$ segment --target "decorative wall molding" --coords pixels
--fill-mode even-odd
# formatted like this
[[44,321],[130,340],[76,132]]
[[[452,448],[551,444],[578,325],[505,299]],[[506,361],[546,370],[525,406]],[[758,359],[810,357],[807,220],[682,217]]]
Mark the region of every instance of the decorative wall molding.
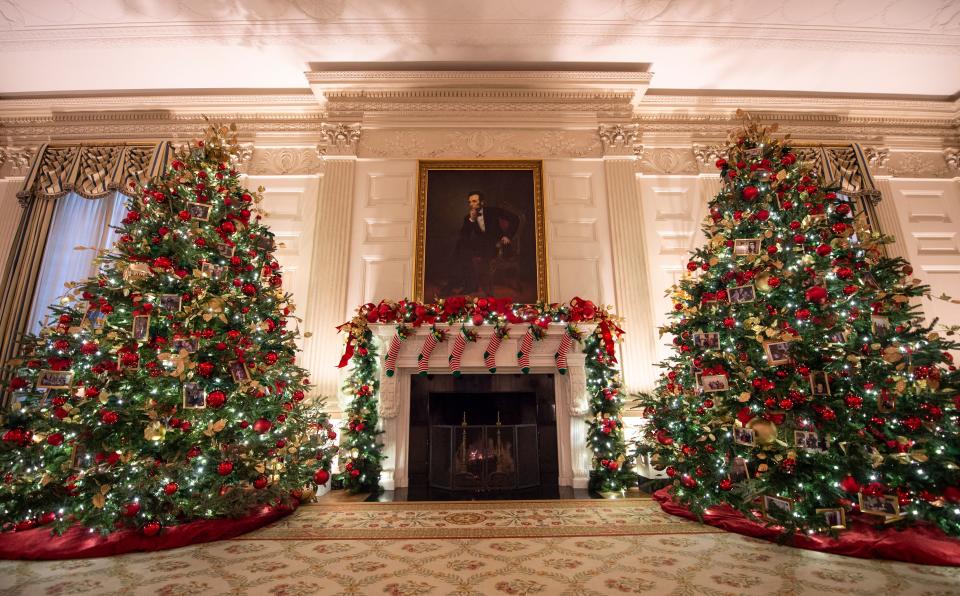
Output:
[[647,148],[643,153],[638,164],[638,169],[641,173],[651,175],[695,175],[700,173],[699,163],[690,148]]
[[644,150],[640,142],[641,133],[637,124],[601,124],[598,129],[598,135],[602,143],[604,156],[629,156],[638,158]]
[[946,160],[947,156],[946,152],[891,152],[886,169],[890,176],[901,178],[952,178],[957,174],[953,171]]
[[322,156],[316,147],[266,147],[254,149],[246,174],[251,175],[308,175],[320,173],[324,166]]
[[419,128],[366,130],[358,148],[358,156],[370,158],[456,158],[529,157],[533,158],[586,157],[599,157],[601,153],[601,141],[593,132],[584,130],[500,129],[466,128],[459,129],[441,128]]

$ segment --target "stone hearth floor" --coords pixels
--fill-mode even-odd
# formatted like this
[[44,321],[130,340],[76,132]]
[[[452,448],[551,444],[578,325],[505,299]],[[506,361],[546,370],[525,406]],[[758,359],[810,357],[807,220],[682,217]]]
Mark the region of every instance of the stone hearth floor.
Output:
[[459,595],[504,594],[508,595],[691,594],[910,594],[934,596],[960,593],[960,569],[856,559],[789,548],[720,531],[662,513],[656,503],[647,499],[432,503],[428,502],[364,503],[324,498],[317,504],[305,506],[280,522],[236,539],[173,550],[96,559],[42,562],[0,561],[0,588],[3,594],[170,594],[268,594],[289,596],[314,594]]

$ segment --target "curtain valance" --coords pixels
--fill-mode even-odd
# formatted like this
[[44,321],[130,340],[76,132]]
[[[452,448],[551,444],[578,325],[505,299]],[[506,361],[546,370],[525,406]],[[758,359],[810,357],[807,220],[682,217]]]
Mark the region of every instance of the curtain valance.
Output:
[[115,191],[129,192],[130,184],[144,184],[165,169],[174,152],[171,141],[157,143],[110,145],[76,145],[60,146],[42,145],[37,152],[18,197],[24,206],[33,198],[55,199],[74,192],[88,199],[102,198]]

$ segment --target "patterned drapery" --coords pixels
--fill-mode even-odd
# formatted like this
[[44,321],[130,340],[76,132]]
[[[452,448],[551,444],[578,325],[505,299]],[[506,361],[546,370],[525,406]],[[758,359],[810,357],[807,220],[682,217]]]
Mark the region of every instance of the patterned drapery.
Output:
[[140,185],[147,183],[153,176],[158,175],[171,157],[173,150],[170,142],[148,144],[110,145],[91,146],[81,145],[57,146],[43,145],[39,149],[25,180],[24,187],[17,195],[24,206],[33,198],[57,199],[71,191],[89,199],[101,198],[115,191],[128,192],[131,184]]

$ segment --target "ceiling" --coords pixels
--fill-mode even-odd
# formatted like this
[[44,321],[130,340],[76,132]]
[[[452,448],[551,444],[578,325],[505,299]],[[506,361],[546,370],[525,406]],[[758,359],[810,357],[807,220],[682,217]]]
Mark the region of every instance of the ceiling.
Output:
[[132,91],[181,91],[309,90],[304,72],[317,62],[379,63],[452,61],[485,64],[501,62],[606,62],[647,64],[653,75],[648,93],[697,92],[826,93],[949,97],[960,93],[960,0],[368,0],[349,2],[345,0],[0,0],[0,94],[75,94]]

